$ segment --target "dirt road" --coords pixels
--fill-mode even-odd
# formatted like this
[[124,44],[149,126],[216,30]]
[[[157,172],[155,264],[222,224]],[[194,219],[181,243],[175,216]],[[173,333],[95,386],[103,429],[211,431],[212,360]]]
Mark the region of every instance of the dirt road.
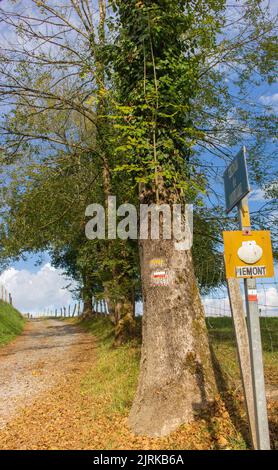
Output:
[[62,321],[48,319],[38,320],[29,321],[22,336],[19,337],[9,345],[0,349],[0,429],[4,427],[20,410],[30,404],[42,393],[52,388],[58,383],[67,382],[68,376],[86,362],[86,359],[90,361],[94,348],[94,343],[91,335],[83,332],[78,326]]
[[[96,338],[68,321],[46,320],[28,321],[24,334],[9,345],[0,349],[0,450],[15,449],[20,450],[93,449],[99,450],[106,449],[134,449],[138,450],[157,449],[214,449],[223,446],[223,435],[226,441],[231,439],[233,449],[242,448],[242,439],[238,431],[246,428],[246,420],[241,420],[245,413],[242,409],[243,397],[238,401],[240,414],[235,409],[234,395],[231,396],[231,406],[227,409],[221,400],[216,405],[213,422],[209,414],[202,419],[183,427],[166,438],[147,438],[143,436],[136,436],[129,431],[127,414],[114,409],[111,391],[115,385],[120,386],[119,380],[110,386],[105,379],[106,369],[102,367],[94,372],[99,356],[99,345]],[[273,448],[276,441],[278,426],[277,416],[278,402],[272,399],[269,403],[269,414]],[[95,386],[91,392],[90,383],[101,383],[102,379],[106,385],[106,395],[95,393]],[[108,364],[117,371],[115,351],[106,351]],[[233,423],[231,419],[232,413],[235,413]]]

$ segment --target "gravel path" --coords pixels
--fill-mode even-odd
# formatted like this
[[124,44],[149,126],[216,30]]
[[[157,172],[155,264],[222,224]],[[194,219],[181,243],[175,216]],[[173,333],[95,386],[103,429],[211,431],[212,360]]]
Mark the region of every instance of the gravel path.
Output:
[[67,376],[78,367],[78,363],[93,347],[92,337],[76,326],[67,322],[49,319],[29,321],[23,334],[7,346],[0,349],[0,428],[4,427],[20,410],[34,401],[40,393],[44,392],[60,382],[67,380]]

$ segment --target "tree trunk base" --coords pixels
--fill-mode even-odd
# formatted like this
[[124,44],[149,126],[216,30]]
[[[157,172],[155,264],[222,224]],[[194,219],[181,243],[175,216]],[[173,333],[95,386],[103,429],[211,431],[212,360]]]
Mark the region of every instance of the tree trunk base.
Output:
[[[149,390],[149,393],[145,392],[144,397],[141,403],[137,403],[133,406],[129,416],[128,423],[131,429],[135,434],[144,435],[151,437],[162,437],[168,435],[180,426],[194,421],[196,417],[202,410],[210,408],[215,399],[205,400],[201,402],[195,402],[188,399],[192,395],[199,392],[196,390],[191,390],[186,388],[182,388],[180,383],[176,384],[172,383],[156,390]],[[190,381],[189,377],[184,377],[185,381]]]
[[86,319],[94,318],[96,314],[95,313],[93,310],[92,304],[92,300],[91,299],[87,299],[85,300],[84,301],[84,308],[81,317],[82,319]]
[[119,346],[125,343],[134,338],[136,330],[135,317],[134,319],[132,304],[129,302],[125,302],[116,304],[116,310],[117,314],[116,316],[118,320],[115,325],[115,335],[114,346]]
[[[216,393],[216,387],[210,353],[204,313],[194,273],[191,251],[177,251],[171,240],[157,241],[146,240],[141,242],[141,273],[142,277],[144,309],[143,320],[143,338],[139,382],[136,394],[129,418],[129,424],[133,433],[151,436],[164,436],[175,430],[181,425],[194,420],[194,416],[214,401]],[[163,272],[167,273],[164,284],[157,280],[156,276],[163,276]]]

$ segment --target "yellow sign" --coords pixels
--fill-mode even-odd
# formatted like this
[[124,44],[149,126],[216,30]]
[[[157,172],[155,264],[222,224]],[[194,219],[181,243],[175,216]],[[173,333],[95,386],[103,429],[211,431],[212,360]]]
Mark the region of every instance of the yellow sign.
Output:
[[245,234],[241,231],[223,231],[224,245],[224,254],[227,278],[247,278],[274,277],[274,269],[270,231],[254,231]]
[[150,267],[164,267],[165,263],[165,260],[162,258],[155,258],[150,260]]

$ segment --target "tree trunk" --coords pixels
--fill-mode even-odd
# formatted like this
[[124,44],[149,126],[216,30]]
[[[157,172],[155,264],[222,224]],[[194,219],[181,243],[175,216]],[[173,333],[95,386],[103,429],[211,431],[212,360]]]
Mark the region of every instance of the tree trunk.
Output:
[[92,306],[92,298],[87,297],[83,300],[84,306],[82,316],[85,318],[89,318],[93,316],[94,316],[94,314]]
[[135,333],[135,319],[133,313],[133,306],[132,302],[126,300],[121,302],[117,302],[115,309],[115,320],[116,318],[115,327],[115,336],[114,345],[117,346],[123,344],[134,337]]
[[93,311],[92,298],[93,300],[92,285],[90,278],[90,276],[87,271],[86,273],[85,270],[82,274],[83,285],[82,289],[83,309],[82,316],[83,318],[87,318],[92,317],[94,313]]
[[[143,319],[143,341],[139,382],[135,399],[130,413],[129,420],[130,427],[135,433],[153,436],[162,436],[168,434],[182,424],[187,423],[194,419],[194,414],[208,405],[214,398],[216,388],[210,354],[203,309],[194,273],[191,251],[176,251],[173,240],[141,240],[140,245],[141,269],[144,310]],[[165,279],[155,278],[157,272],[165,273]],[[163,281],[166,285],[156,285]]]

